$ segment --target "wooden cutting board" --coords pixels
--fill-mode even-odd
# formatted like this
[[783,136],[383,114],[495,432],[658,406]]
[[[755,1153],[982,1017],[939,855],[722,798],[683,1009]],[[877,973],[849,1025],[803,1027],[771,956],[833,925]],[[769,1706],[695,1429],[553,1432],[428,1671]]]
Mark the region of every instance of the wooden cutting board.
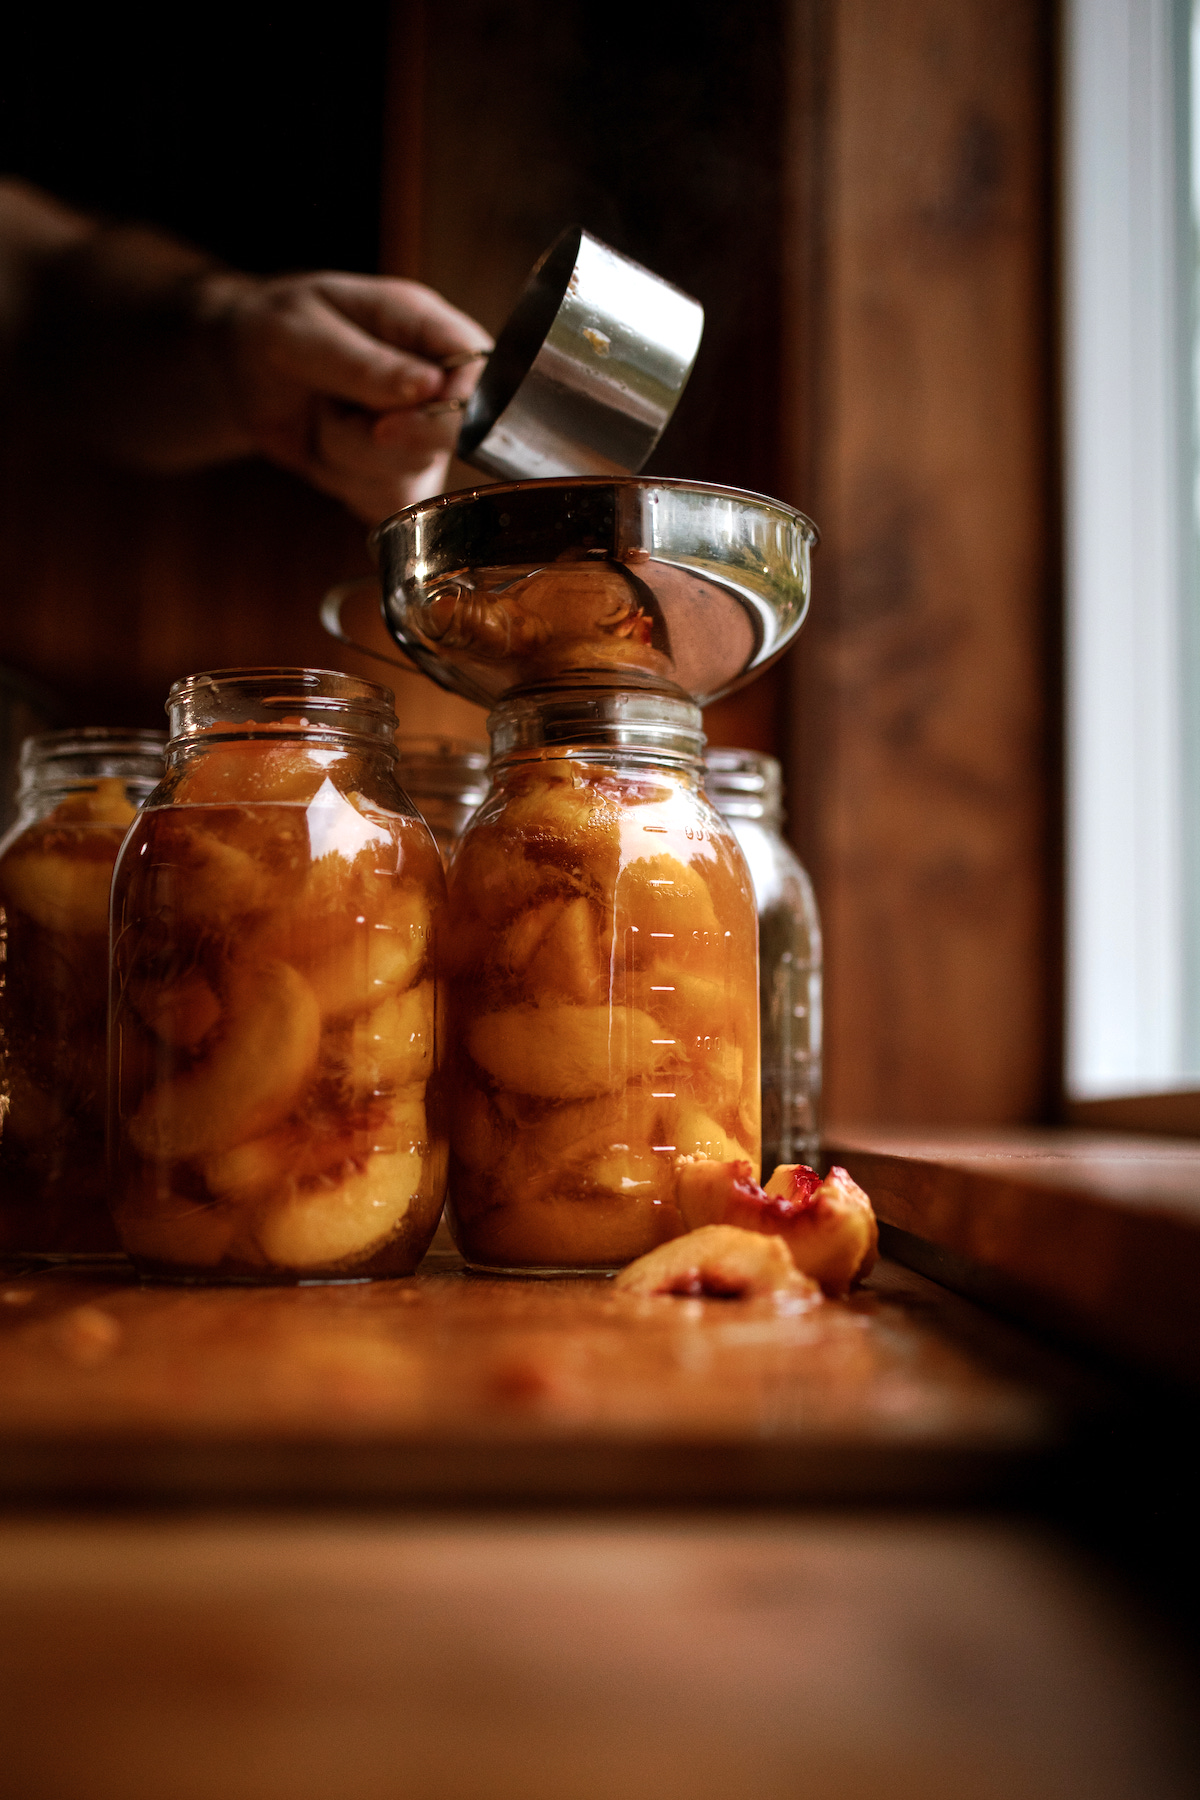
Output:
[[369,1284],[255,1289],[143,1286],[121,1268],[84,1273],[0,1271],[0,1496],[12,1499],[581,1499],[868,1497],[994,1492],[1059,1443],[1080,1392],[1017,1352],[1014,1340],[921,1276],[884,1264],[853,1300],[820,1304],[624,1298],[603,1280],[510,1281],[467,1274],[453,1257],[430,1257],[415,1278]]
[[1113,1359],[1194,1388],[1200,1384],[1200,1336],[1196,1329],[1197,1295],[1200,1291],[1200,1143],[1111,1132],[1023,1128],[902,1130],[847,1128],[826,1139],[829,1158],[844,1165],[871,1194],[885,1243],[896,1258],[995,1310]]

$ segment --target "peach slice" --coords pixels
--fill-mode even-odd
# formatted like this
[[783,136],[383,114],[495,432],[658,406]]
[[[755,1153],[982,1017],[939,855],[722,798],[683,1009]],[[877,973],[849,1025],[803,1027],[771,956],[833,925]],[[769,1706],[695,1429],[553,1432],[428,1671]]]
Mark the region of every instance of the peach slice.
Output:
[[221,1015],[221,1006],[211,986],[200,974],[193,972],[172,985],[164,986],[151,982],[134,983],[129,990],[130,1003],[140,1019],[161,1041],[171,1046],[191,1050],[196,1049],[215,1027]]
[[428,936],[416,931],[405,932],[377,924],[365,932],[360,928],[309,962],[298,963],[316,996],[324,1018],[345,1017],[375,1008],[385,997],[407,987],[417,975],[427,954]]
[[485,1093],[474,1086],[463,1084],[455,1096],[452,1132],[456,1154],[466,1168],[484,1172],[497,1170],[512,1146],[512,1138],[493,1110]]
[[520,912],[504,934],[497,951],[496,961],[517,975],[522,974],[542,944],[548,932],[560,917],[566,904],[562,898],[553,898]]
[[[638,1130],[610,1122],[569,1140],[541,1122],[515,1135],[505,1158],[503,1174],[505,1190],[523,1198],[594,1198],[605,1195],[628,1199],[639,1198],[669,1207],[674,1218],[673,1175],[669,1156],[653,1151],[649,1129]],[[564,1113],[582,1115],[590,1110],[588,1102],[578,1106],[559,1109]]]
[[229,925],[244,914],[264,910],[279,900],[278,883],[254,854],[225,842],[213,831],[181,818],[177,826],[157,839],[151,904],[177,919],[210,927],[216,924]]
[[648,1146],[628,1145],[610,1145],[600,1152],[587,1155],[571,1168],[570,1176],[581,1181],[588,1189],[631,1198],[669,1198],[669,1165],[665,1157],[655,1154]]
[[346,864],[341,858],[329,855],[313,866],[295,898],[256,929],[246,943],[246,960],[284,960],[298,969],[313,987],[325,1018],[336,1018],[368,1010],[392,992],[409,985],[425,962],[432,939],[432,913],[427,895],[413,883],[397,883],[394,876]]
[[556,1167],[564,1160],[585,1154],[600,1144],[635,1149],[657,1141],[655,1126],[660,1104],[648,1088],[632,1084],[619,1092],[605,1094],[596,1098],[564,1104],[542,1113],[532,1126],[517,1111],[507,1132],[511,1144],[529,1158]]
[[877,1227],[868,1197],[842,1168],[833,1168],[825,1179],[803,1165],[780,1166],[764,1190],[756,1182],[750,1162],[738,1159],[724,1162],[682,1158],[676,1162],[676,1203],[686,1224],[691,1228],[720,1223],[785,1239],[798,1268],[818,1281],[827,1294],[841,1296],[868,1274],[876,1259]]
[[211,1195],[240,1204],[269,1193],[272,1188],[315,1177],[348,1161],[361,1146],[361,1133],[347,1126],[332,1134],[297,1126],[286,1126],[203,1159],[202,1172]]
[[174,798],[178,804],[236,805],[248,801],[307,803],[344,758],[324,752],[315,752],[295,743],[271,743],[258,735],[241,741],[208,746],[191,758],[175,788]]
[[79,821],[91,824],[127,827],[135,819],[137,809],[128,798],[125,780],[118,777],[99,779],[94,788],[74,794],[58,805],[50,816],[53,822]]
[[657,963],[681,963],[699,954],[707,955],[723,936],[706,884],[700,874],[671,853],[639,858],[624,869],[617,884],[616,906],[639,931],[639,953]]
[[694,1103],[685,1100],[680,1103],[674,1126],[674,1140],[678,1157],[703,1159],[714,1166],[744,1165],[753,1171],[757,1160],[749,1158],[746,1151],[721,1125],[718,1120]]
[[678,1214],[645,1196],[604,1194],[563,1196],[553,1191],[536,1197],[522,1191],[514,1198],[498,1197],[498,1203],[485,1209],[473,1202],[469,1217],[460,1195],[456,1210],[456,1237],[470,1242],[470,1260],[495,1266],[613,1269],[627,1262],[678,1230]]
[[64,933],[101,935],[108,932],[112,861],[69,856],[53,852],[9,856],[3,870],[1,899],[48,930]]
[[463,895],[468,897],[470,906],[494,928],[538,898],[547,898],[556,873],[532,861],[505,835],[485,825],[474,829],[463,842],[456,856],[451,875],[452,893],[460,909]]
[[710,1032],[714,1019],[726,1019],[729,1010],[726,983],[707,976],[675,969],[660,980],[661,971],[646,973],[635,978],[639,1002],[681,1037],[699,1038]]
[[763,1208],[765,1197],[749,1160],[743,1158],[719,1160],[698,1155],[680,1155],[675,1164],[676,1202],[688,1231],[708,1225],[735,1222],[743,1229],[752,1229]]
[[506,590],[505,598],[515,603],[521,616],[544,623],[548,637],[590,640],[596,630],[606,633],[620,632],[641,611],[631,583],[617,566],[602,561],[574,562],[559,561],[521,578]]
[[568,761],[546,766],[508,802],[504,816],[505,830],[535,840],[546,837],[559,839],[594,855],[599,852],[615,859],[619,845],[619,813],[612,796],[585,775],[581,765]]
[[467,1029],[467,1047],[473,1060],[500,1084],[520,1093],[552,1100],[580,1100],[647,1079],[663,1057],[655,1041],[662,1033],[650,1016],[633,1008],[614,1011],[607,1006],[540,1005],[483,1015],[473,1020]]
[[270,1197],[272,1189],[288,1193],[323,1176],[336,1181],[346,1166],[379,1152],[390,1154],[400,1150],[421,1149],[425,1144],[426,1123],[423,1090],[417,1089],[394,1098],[355,1121],[339,1118],[290,1124],[206,1158],[200,1166],[210,1193],[221,1199],[241,1204]]
[[386,1000],[355,1025],[350,1056],[350,1079],[356,1092],[373,1092],[381,1087],[404,1088],[424,1083],[433,1072],[435,1052],[435,1006],[434,983],[426,981],[398,996]]
[[129,1124],[129,1139],[143,1156],[162,1159],[191,1158],[225,1149],[268,1131],[286,1116],[317,1061],[321,1018],[314,993],[302,977],[286,963],[272,962],[257,968],[236,968],[230,975],[222,1029],[212,1049],[199,1063],[149,1090]]
[[319,1178],[313,1186],[295,1188],[284,1197],[267,1203],[257,1229],[258,1241],[270,1265],[290,1269],[330,1267],[365,1256],[392,1235],[420,1195],[426,1165],[421,1146],[416,1145],[370,1156],[362,1167],[349,1166],[349,1173]]
[[563,903],[527,966],[526,979],[528,986],[545,994],[563,996],[582,1004],[595,997],[602,988],[605,974],[594,906],[585,896]]
[[515,783],[504,810],[504,841],[510,853],[519,844],[543,871],[548,863],[577,889],[583,884],[597,897],[610,894],[618,873],[621,840],[619,808],[613,792],[584,765],[567,761],[543,766],[528,783]]
[[614,1281],[615,1291],[640,1296],[670,1295],[732,1299],[786,1293],[817,1301],[821,1292],[816,1283],[798,1269],[784,1240],[728,1225],[707,1225],[661,1245],[628,1266]]

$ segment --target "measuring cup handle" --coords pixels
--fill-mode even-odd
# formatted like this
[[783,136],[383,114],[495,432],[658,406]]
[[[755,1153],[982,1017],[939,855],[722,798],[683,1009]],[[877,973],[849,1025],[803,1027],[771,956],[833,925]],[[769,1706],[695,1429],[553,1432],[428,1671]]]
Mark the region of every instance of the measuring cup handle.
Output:
[[387,654],[360,642],[348,634],[344,627],[341,614],[344,603],[351,597],[369,587],[373,589],[377,587],[377,576],[363,577],[337,584],[325,596],[321,603],[319,616],[323,627],[334,639],[366,656],[406,673],[416,675],[422,673],[409,659]]

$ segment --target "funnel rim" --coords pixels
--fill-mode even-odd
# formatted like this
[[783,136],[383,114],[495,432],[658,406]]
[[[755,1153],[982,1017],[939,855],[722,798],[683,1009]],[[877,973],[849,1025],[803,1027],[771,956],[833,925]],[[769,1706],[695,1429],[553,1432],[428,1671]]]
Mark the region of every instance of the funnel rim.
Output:
[[820,530],[806,513],[788,503],[762,493],[721,484],[684,478],[634,475],[600,475],[596,476],[559,476],[480,484],[472,487],[452,490],[414,503],[390,515],[373,528],[366,541],[373,554],[384,532],[397,523],[445,509],[450,505],[486,496],[493,497],[530,490],[615,487],[644,489],[655,488],[713,494],[744,502],[756,502],[788,517],[801,527],[812,549],[819,547],[821,540]]

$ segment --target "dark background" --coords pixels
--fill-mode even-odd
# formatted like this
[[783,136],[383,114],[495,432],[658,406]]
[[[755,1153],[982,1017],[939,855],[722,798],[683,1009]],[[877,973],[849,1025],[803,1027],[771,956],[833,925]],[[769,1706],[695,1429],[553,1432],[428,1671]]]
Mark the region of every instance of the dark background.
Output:
[[[448,221],[425,216],[416,245],[391,246],[390,271],[422,276],[496,329],[538,253],[572,220],[696,294],[707,306],[707,333],[693,387],[649,468],[774,492],[776,435],[769,354],[777,339],[778,197],[783,74],[776,7],[700,0],[692,7],[617,4],[598,12],[581,0],[470,0],[449,12],[370,0],[326,13],[254,6],[82,15],[65,28],[60,11],[47,7],[10,21],[0,37],[0,171],[26,178],[82,209],[156,224],[254,273],[315,267],[379,270],[386,156],[454,171],[443,214],[477,205],[480,217],[466,236],[477,266],[447,270],[437,248]],[[421,86],[420,120],[406,117]]]
[[378,261],[383,118],[390,6],[383,0],[327,10],[246,6],[116,9],[11,8],[0,36],[0,169],[43,186],[76,206],[157,224],[202,245],[235,265],[261,272],[321,266],[374,270]]

